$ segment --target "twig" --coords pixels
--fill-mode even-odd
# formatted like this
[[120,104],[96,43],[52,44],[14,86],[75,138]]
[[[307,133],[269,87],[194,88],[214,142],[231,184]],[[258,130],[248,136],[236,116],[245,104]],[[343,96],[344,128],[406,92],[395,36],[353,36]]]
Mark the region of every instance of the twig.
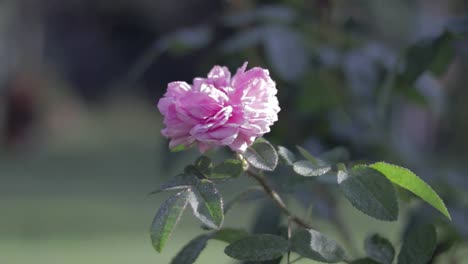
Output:
[[295,215],[289,210],[284,202],[277,192],[270,187],[263,175],[257,173],[253,171],[249,168],[246,172],[246,174],[256,180],[261,186],[264,190],[273,200],[277,205],[283,212],[285,214],[289,217],[290,221],[291,221],[297,224],[297,225],[306,229],[311,229],[311,226],[304,220]]

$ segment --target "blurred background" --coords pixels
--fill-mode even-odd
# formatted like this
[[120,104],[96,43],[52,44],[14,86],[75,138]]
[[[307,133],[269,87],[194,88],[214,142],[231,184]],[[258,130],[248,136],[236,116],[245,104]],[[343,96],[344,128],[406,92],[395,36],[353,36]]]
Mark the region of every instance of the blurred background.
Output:
[[[196,76],[205,76],[214,64],[226,65],[233,71],[247,60],[250,66],[267,67],[277,84],[281,108],[280,117],[267,138],[275,143],[290,147],[299,144],[316,154],[335,148],[335,154],[349,155],[355,160],[384,160],[408,167],[434,186],[447,203],[454,220],[442,230],[442,238],[456,245],[437,256],[436,263],[468,263],[467,245],[468,233],[468,136],[468,2],[461,0],[283,0],[269,1],[237,0],[111,0],[0,0],[0,264],[44,263],[169,263],[173,255],[201,230],[188,213],[163,254],[158,254],[152,248],[149,236],[151,220],[164,197],[147,195],[197,156],[197,152],[169,153],[166,139],[161,137],[162,119],[155,105],[170,81],[181,80],[189,82]],[[396,242],[404,227],[421,218],[440,218],[434,210],[423,206],[405,208],[398,223],[383,223],[372,220],[353,209],[337,195],[316,189],[311,197],[302,195],[319,225],[333,234],[334,229],[326,223],[339,221],[358,242],[370,232],[384,230]],[[239,206],[227,219],[226,226],[247,227],[260,232],[254,211],[260,210],[264,218],[277,219],[272,204],[260,202]],[[235,263],[222,253],[223,243],[211,242],[197,263]],[[220,189],[227,199],[251,182],[242,179]],[[356,243],[356,253],[363,252],[361,241]],[[297,209],[301,211],[301,202],[298,198]]]

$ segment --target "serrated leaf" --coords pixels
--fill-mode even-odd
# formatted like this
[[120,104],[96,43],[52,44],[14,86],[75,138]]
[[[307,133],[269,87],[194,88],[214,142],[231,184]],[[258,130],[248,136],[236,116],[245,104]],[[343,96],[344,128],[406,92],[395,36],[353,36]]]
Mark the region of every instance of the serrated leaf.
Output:
[[309,161],[314,165],[320,165],[320,161],[312,155],[305,149],[300,146],[296,146],[296,147],[301,155]]
[[268,234],[261,234],[259,235],[249,236],[236,241],[232,243],[225,248],[225,253],[229,256],[235,259],[247,261],[266,261],[276,259],[284,255],[288,250],[288,241],[282,237]]
[[431,259],[432,255],[435,250],[437,241],[436,232],[432,225],[421,225],[409,231],[408,235],[404,240],[400,253],[398,257],[398,264],[426,264]]
[[380,263],[375,261],[369,258],[365,258],[361,259],[355,260],[349,263],[350,264],[382,264]]
[[415,174],[409,170],[405,168],[390,164],[382,162],[378,162],[368,166],[378,171],[388,178],[392,182],[408,190],[418,196],[425,201],[435,208],[448,218],[451,219],[450,213],[448,211],[443,201],[433,189]]
[[272,171],[276,168],[278,161],[278,155],[275,149],[269,142],[264,139],[260,138],[255,141],[243,154],[248,163],[254,167],[259,169],[268,171]]
[[222,198],[219,192],[216,188],[215,184],[208,180],[201,180],[198,184],[190,189],[189,194],[189,203],[193,210],[194,215],[205,225],[209,228],[214,229],[219,229],[222,224],[224,219],[223,202]]
[[372,259],[380,263],[385,264],[391,264],[395,256],[395,250],[392,244],[387,239],[382,237],[377,234],[374,234],[366,239],[365,244],[365,250],[367,255]]
[[307,160],[301,160],[303,161],[298,161],[293,164],[293,169],[297,174],[308,177],[311,176],[320,176],[325,174],[331,170],[331,166],[327,165],[314,165],[310,162]]
[[214,167],[211,173],[210,178],[222,179],[229,178],[239,177],[243,172],[243,169],[242,162],[238,160],[234,159],[226,159],[221,163]]
[[206,156],[200,156],[195,162],[194,164],[198,171],[199,171],[205,175],[210,175],[213,166],[212,162],[210,158]]
[[174,195],[169,198],[162,204],[155,217],[152,223],[151,228],[151,238],[153,246],[160,253],[164,247],[174,228],[179,221],[182,214],[187,205],[188,201],[188,191],[183,191]]
[[340,189],[353,206],[366,214],[377,219],[385,221],[395,221],[398,217],[398,204],[396,194],[393,186],[387,178],[379,172],[373,169],[362,166],[358,166],[353,168],[350,172],[340,170],[338,173],[338,181]]
[[318,261],[328,263],[335,263],[339,262],[343,260],[345,256],[345,252],[342,247],[337,244],[334,240],[327,237],[321,233],[315,230],[310,229],[306,230],[303,229],[298,231],[292,236],[291,241],[291,246],[293,251],[304,257],[312,259]]
[[194,239],[189,242],[174,258],[171,262],[171,264],[191,264],[195,262],[200,254],[204,249],[205,248],[208,241],[211,237],[210,235],[200,235]]
[[232,228],[224,228],[220,230],[216,232],[216,233],[213,237],[213,239],[221,241],[228,243],[232,243],[236,241],[246,237],[249,235],[245,230]]
[[193,175],[181,174],[179,174],[171,179],[167,182],[163,184],[162,185],[159,189],[152,192],[151,194],[154,194],[159,193],[165,191],[177,190],[182,189],[186,189],[190,187],[198,184],[199,180],[198,178]]
[[296,159],[295,155],[288,149],[282,146],[278,146],[278,153],[281,158],[287,163],[285,164],[292,166]]

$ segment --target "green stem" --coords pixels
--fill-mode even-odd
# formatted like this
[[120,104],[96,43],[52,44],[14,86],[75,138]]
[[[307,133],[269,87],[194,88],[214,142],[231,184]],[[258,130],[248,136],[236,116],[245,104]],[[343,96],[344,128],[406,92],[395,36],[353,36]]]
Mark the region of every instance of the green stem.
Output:
[[311,229],[311,226],[304,220],[295,215],[289,210],[284,202],[277,192],[270,186],[264,177],[264,176],[256,172],[254,172],[250,167],[246,172],[246,174],[256,180],[264,190],[272,199],[276,204],[282,211],[282,212],[288,216],[290,220],[291,221],[297,224],[297,225],[306,229]]

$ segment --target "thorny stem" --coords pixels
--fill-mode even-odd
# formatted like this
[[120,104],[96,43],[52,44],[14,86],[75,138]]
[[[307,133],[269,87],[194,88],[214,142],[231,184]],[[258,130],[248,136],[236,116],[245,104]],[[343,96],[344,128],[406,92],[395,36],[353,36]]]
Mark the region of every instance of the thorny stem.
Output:
[[311,226],[304,220],[295,215],[289,210],[284,202],[277,192],[270,186],[266,180],[262,175],[258,173],[253,171],[249,168],[246,172],[246,174],[256,180],[261,186],[264,190],[272,199],[281,210],[285,214],[289,217],[290,221],[296,223],[297,225],[306,229],[311,229]]

